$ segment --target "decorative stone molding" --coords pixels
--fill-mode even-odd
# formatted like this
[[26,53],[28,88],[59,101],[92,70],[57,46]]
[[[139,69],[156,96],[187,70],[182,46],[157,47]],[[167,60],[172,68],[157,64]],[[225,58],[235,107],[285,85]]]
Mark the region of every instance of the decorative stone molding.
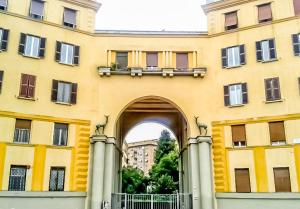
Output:
[[130,72],[132,77],[139,76],[139,77],[142,76],[143,69],[141,68],[130,68]]
[[174,75],[174,69],[172,68],[164,68],[163,67],[162,72],[163,77],[168,77],[166,76],[173,77]]
[[212,144],[212,140],[210,136],[198,136],[197,138],[197,142],[200,143],[206,142],[207,143]]
[[101,6],[101,3],[99,3],[95,0],[59,0],[61,1],[69,3],[83,7],[87,8],[92,9],[97,12]]
[[223,1],[225,0],[220,0],[207,4],[203,5],[202,8],[204,10],[205,14],[208,14],[209,12],[218,10],[223,9],[230,7],[236,6],[242,4],[251,2],[257,0],[229,0]]
[[109,67],[99,67],[97,68],[100,76],[110,76],[111,74],[111,68]]
[[206,68],[193,68],[194,76],[194,77],[198,77],[198,76],[202,78],[205,76],[207,71]]
[[108,139],[109,138],[105,135],[94,135],[90,137],[90,143],[93,144],[97,142],[101,142],[105,143]]

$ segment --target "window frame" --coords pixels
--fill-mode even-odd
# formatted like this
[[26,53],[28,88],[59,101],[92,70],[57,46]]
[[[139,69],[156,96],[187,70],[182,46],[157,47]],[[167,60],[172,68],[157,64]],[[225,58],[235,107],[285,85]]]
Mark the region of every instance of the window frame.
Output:
[[[32,122],[31,120],[21,119],[17,118],[15,123],[14,134],[13,143],[18,144],[29,144],[30,142],[31,134],[32,126]],[[30,123],[30,127],[28,128],[17,127],[17,121],[26,121]],[[28,133],[27,132],[27,137],[26,141],[23,141],[17,140],[15,139],[19,139],[19,134],[20,134],[19,132],[22,131],[27,131]],[[18,138],[16,138],[16,133],[18,130]]]
[[[8,191],[21,191],[26,191],[26,186],[27,174],[28,166],[20,165],[11,165],[10,167],[9,182],[8,187]],[[16,190],[14,189],[12,190],[11,187],[12,181],[11,183],[12,179],[11,181],[12,173],[12,169],[15,168],[23,168],[25,170],[24,181],[23,180],[24,184],[23,186],[22,184],[22,188],[24,188],[20,190]]]
[[[21,76],[20,85],[19,95],[18,98],[29,99],[33,99],[34,101],[35,97],[36,83],[36,78],[38,78],[34,75],[24,74],[22,72]],[[26,93],[24,94],[22,94],[23,87],[24,88],[26,89]],[[27,76],[26,85],[24,85],[23,81]],[[31,94],[30,95],[30,90],[32,90]],[[30,83],[33,82],[33,84]]]
[[[286,134],[286,130],[284,121],[273,121],[268,123],[269,131],[270,139],[270,143],[272,146],[276,146],[285,145],[287,144]],[[283,130],[281,130],[282,133],[284,137],[284,139],[278,140],[276,141],[272,139],[272,137],[274,134],[275,133],[271,133],[273,129],[271,128],[271,124],[275,124],[277,123],[281,123],[283,128]]]
[[8,0],[5,0],[6,4],[5,6],[0,6],[0,10],[5,11],[7,11],[8,7]]
[[[75,48],[75,45],[63,42],[61,42],[61,44],[60,59],[59,63],[62,64],[70,65],[74,65]],[[69,51],[70,49],[71,47],[72,49],[70,64],[68,61],[67,63],[68,59],[68,55],[70,55]],[[63,61],[63,51],[64,45],[66,50],[65,54],[65,58]]]
[[[247,138],[246,125],[244,124],[238,124],[236,125],[231,125],[232,142],[234,148],[240,148],[247,147]],[[234,128],[232,127],[237,127],[239,126],[243,126],[244,132],[244,134],[242,134],[246,137],[243,139],[241,139],[235,140],[233,136],[234,136]],[[236,144],[237,142],[237,146]]]
[[[225,31],[229,31],[234,30],[238,28],[238,11],[236,10],[237,11],[233,11],[225,13],[224,14],[224,25]],[[227,26],[226,23],[226,16],[231,14],[235,14],[236,18],[236,24],[234,25]]]
[[[31,0],[30,3],[29,12],[29,16],[34,19],[38,20],[42,20],[44,19],[45,5],[45,1],[43,0]],[[32,2],[35,2],[33,1],[38,2],[39,2],[43,4],[43,9],[42,13],[43,13],[42,15],[36,14],[35,15],[32,11]]]
[[[267,104],[269,102],[273,102],[282,101],[282,97],[281,90],[280,81],[279,77],[275,77],[271,78],[268,78],[264,79],[265,83],[265,96]],[[274,85],[274,81],[275,79],[278,84],[278,87],[276,88],[274,87],[275,83]],[[268,91],[271,91],[271,98],[268,98]],[[279,95],[278,99],[276,96],[276,92],[274,91],[278,90],[278,97]],[[271,88],[267,88],[267,85],[271,86],[269,87]],[[270,82],[269,84],[266,82]]]
[[[56,146],[68,146],[69,130],[69,124],[63,123],[54,123],[54,127],[53,138],[53,145]],[[56,130],[59,128],[56,128],[56,125],[66,125],[66,139],[65,144],[59,143],[56,144],[55,142],[56,140],[55,135],[56,137]],[[58,139],[58,143],[60,141],[62,142],[63,141],[61,138],[59,141]],[[63,129],[58,129],[61,130]]]
[[[265,3],[257,5],[257,13],[258,23],[260,24],[270,22],[274,21],[273,20],[273,15],[272,6],[271,2],[267,2],[269,3]],[[260,19],[259,12],[260,7],[262,7],[267,6],[268,4],[270,9],[271,15],[272,16],[268,19]]]
[[[235,182],[236,193],[251,193],[251,188],[252,190],[251,185],[251,180],[250,169],[248,168],[234,168]],[[245,170],[249,171],[247,172],[249,179],[248,183],[249,185],[249,191],[237,191],[238,186],[237,181],[237,171],[247,171]]]
[[[24,50],[24,54],[23,55],[28,57],[39,58],[39,53],[41,45],[41,37],[36,36],[28,34],[26,34],[26,38]],[[34,41],[35,39],[38,40],[38,45],[36,49],[34,49],[35,45],[34,46]],[[31,39],[31,45],[30,48],[28,44],[28,42],[30,37]],[[28,48],[28,46],[30,51],[29,55],[27,52]],[[36,54],[33,53],[35,50]]]
[[[290,167],[273,167],[273,172],[274,182],[275,192],[292,192],[291,172],[289,171],[291,170]],[[279,191],[277,190],[278,186],[277,184],[276,186],[276,181],[277,183],[276,178],[275,171],[278,170],[283,170],[281,169],[285,169],[287,170],[289,175],[288,174],[289,184],[289,191]]]
[[[49,191],[53,191],[62,192],[65,190],[65,184],[66,172],[66,168],[64,167],[60,167],[52,166],[54,167],[50,167],[49,183]],[[63,186],[62,190],[58,190],[57,187],[58,189],[58,171],[61,171],[59,170],[63,170],[64,173],[63,178],[63,183],[62,188]],[[57,188],[53,190],[51,188],[51,184],[52,170],[55,170],[57,173],[56,183],[55,187]]]
[[[78,11],[74,9],[66,7],[64,7],[63,14],[63,26],[74,29],[78,28],[77,27],[77,18],[78,14],[77,16]],[[75,24],[71,23],[65,21],[65,11],[67,10],[71,11],[75,13]]]
[[[129,66],[128,65],[129,61],[128,57],[129,59],[129,52],[127,51],[117,51],[116,54],[116,58],[115,62],[117,67],[116,69],[121,71],[122,70],[127,70]],[[121,56],[122,57],[126,57],[127,59],[126,64],[127,62],[127,66],[121,67],[118,61],[118,57],[121,57],[117,55],[120,55],[121,54],[125,55],[126,53],[126,56]]]
[[[146,65],[147,69],[157,69],[158,67],[159,62],[158,61],[158,52],[146,52]],[[156,66],[152,65],[148,65],[148,55],[149,57],[151,53],[152,56],[156,56],[155,60],[156,58]]]

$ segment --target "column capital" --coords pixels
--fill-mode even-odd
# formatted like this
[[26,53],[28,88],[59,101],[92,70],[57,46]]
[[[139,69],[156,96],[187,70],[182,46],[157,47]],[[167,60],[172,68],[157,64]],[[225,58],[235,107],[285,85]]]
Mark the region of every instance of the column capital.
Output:
[[187,145],[188,144],[189,145],[194,144],[198,144],[198,142],[197,138],[189,138],[188,141]]
[[105,135],[94,135],[90,137],[90,143],[95,144],[93,143],[99,142],[103,142],[104,144],[107,140],[109,138]]
[[114,144],[115,146],[116,142],[116,138],[114,137],[107,137],[106,142],[106,144]]
[[211,144],[212,144],[212,140],[211,136],[198,136],[197,139],[198,143],[202,143],[205,142]]

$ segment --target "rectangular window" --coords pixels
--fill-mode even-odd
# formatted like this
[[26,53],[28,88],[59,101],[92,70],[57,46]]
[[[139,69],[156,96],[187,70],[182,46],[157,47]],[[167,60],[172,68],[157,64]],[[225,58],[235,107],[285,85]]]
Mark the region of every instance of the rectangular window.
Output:
[[52,90],[51,99],[53,102],[57,102],[69,104],[76,104],[77,100],[77,86],[79,86],[75,83],[66,82],[62,81],[53,80],[52,85]]
[[44,13],[44,1],[40,0],[31,0],[30,10],[29,13],[30,17],[31,17],[35,19],[43,19]]
[[269,129],[271,144],[274,145],[282,145],[286,144],[285,129],[283,120],[278,122],[269,122]]
[[16,119],[15,129],[14,136],[14,142],[17,143],[29,143],[30,135],[31,126],[31,122],[30,120]]
[[76,28],[76,10],[71,9],[67,8],[64,8],[63,24],[65,26],[73,28]]
[[235,178],[236,188],[236,192],[242,193],[246,193],[251,192],[250,177],[249,173],[249,169],[247,168],[238,168],[240,169],[235,169]]
[[224,100],[225,106],[231,106],[244,104],[248,103],[248,96],[247,87],[247,83],[244,83],[240,84],[231,84],[233,85],[224,86]]
[[246,134],[245,125],[235,125],[231,126],[232,134],[232,138],[234,148],[235,147],[245,147],[246,145]]
[[0,94],[2,92],[2,88],[3,82],[4,71],[0,71]]
[[43,38],[22,33],[21,32],[19,47],[19,54],[21,54],[27,56],[34,57],[43,58],[45,53],[45,46],[46,40],[47,39]]
[[5,51],[7,50],[8,40],[9,30],[8,30],[1,28],[0,29],[0,53],[1,51]]
[[188,69],[188,53],[176,53],[176,69],[180,70],[184,70]]
[[67,145],[68,137],[68,124],[55,123],[54,128],[54,139],[53,144],[59,146],[65,146]]
[[265,87],[266,97],[266,101],[273,101],[280,100],[281,98],[280,86],[279,82],[279,78],[268,78],[270,79],[265,79]]
[[293,34],[292,37],[293,47],[294,55],[296,56],[300,56],[300,34]]
[[265,40],[256,42],[256,49],[257,61],[268,61],[276,59],[276,52],[274,39],[269,39],[271,40]]
[[20,89],[19,96],[25,98],[34,98],[35,94],[36,76],[33,75],[21,74],[21,78]]
[[11,166],[9,180],[9,186],[8,190],[11,191],[25,191],[26,179],[27,166]]
[[117,69],[122,70],[124,70],[128,68],[128,52],[117,52],[116,55],[116,59]]
[[49,190],[50,191],[64,191],[65,172],[65,168],[59,167],[51,167],[50,173]]
[[294,9],[295,15],[300,15],[300,0],[293,0],[294,5]]
[[280,168],[273,168],[274,175],[275,189],[276,192],[291,192],[291,186],[290,177],[289,168],[287,167],[284,167]]
[[233,11],[235,12],[226,13],[225,16],[225,30],[230,30],[238,28],[238,22],[237,11]]
[[147,67],[150,68],[154,68],[158,67],[158,53],[156,52],[147,52],[146,57]]
[[225,68],[237,67],[245,64],[245,49],[244,45],[238,45],[240,46],[236,46],[225,48],[222,49],[222,67]]
[[271,4],[269,3],[267,4],[259,5],[258,8],[258,19],[259,23],[268,22],[268,21],[272,21],[272,15]]
[[70,44],[59,42],[57,40],[56,47],[56,61],[63,64],[74,65],[78,65],[79,63],[79,46],[77,46]]
[[0,0],[0,10],[7,10],[7,0]]

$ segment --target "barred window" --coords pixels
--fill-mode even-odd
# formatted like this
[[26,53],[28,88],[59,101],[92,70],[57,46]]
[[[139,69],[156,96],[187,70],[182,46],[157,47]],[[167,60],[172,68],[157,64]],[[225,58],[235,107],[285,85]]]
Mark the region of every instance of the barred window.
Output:
[[25,191],[26,178],[26,174],[27,168],[26,166],[11,166],[9,181],[9,186],[8,190],[11,191]]
[[51,167],[50,174],[49,191],[64,191],[64,186],[65,172],[65,168],[61,167]]

